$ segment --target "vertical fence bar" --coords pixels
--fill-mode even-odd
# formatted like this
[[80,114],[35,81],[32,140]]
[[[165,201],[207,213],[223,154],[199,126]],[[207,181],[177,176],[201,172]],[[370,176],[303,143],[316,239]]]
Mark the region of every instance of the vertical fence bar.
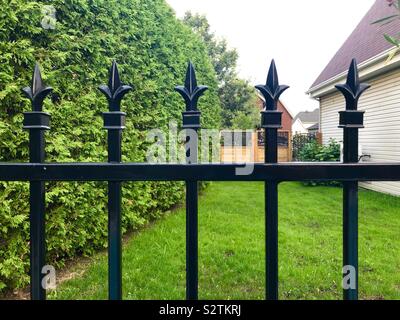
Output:
[[[278,300],[278,183],[275,181],[269,181],[265,183],[265,207],[266,217],[265,221],[266,227],[266,272],[267,276],[266,287],[266,295],[269,300]],[[265,163],[277,163],[277,129],[265,129]]]
[[198,300],[198,181],[187,181],[186,184],[186,267],[187,270],[186,275],[186,296],[187,300]]
[[[109,269],[108,273],[109,289],[109,300],[122,300],[122,270],[121,217],[121,182],[108,182],[108,261]],[[104,121],[104,127],[108,132],[108,162],[113,163],[121,163],[121,153],[122,131],[125,127],[125,122],[126,114],[120,111],[120,106],[122,98],[128,91],[132,89],[130,86],[122,85],[120,79],[117,65],[114,60],[110,71],[109,84],[100,86],[99,89],[104,93],[108,100],[109,104],[109,112],[103,113]]]
[[[278,129],[282,127],[282,112],[277,111],[277,105],[280,95],[290,87],[283,85],[279,85],[278,76],[274,60],[272,60],[267,79],[266,85],[260,85],[255,87],[262,93],[265,99],[265,109],[262,113],[262,122],[261,127],[265,129],[265,163],[278,163]],[[278,300],[278,181],[267,181],[265,185],[266,239],[266,297],[270,300]]]
[[[191,181],[186,181],[186,300],[198,300],[198,181]],[[185,85],[175,87],[176,91],[181,94],[186,104],[186,111],[182,113],[183,117],[183,129],[186,129],[186,164],[196,164],[198,161],[198,131],[200,128],[200,117],[201,113],[197,110],[197,104],[199,99],[208,88],[205,86],[197,86],[197,81],[195,71],[193,64],[189,61],[185,81]]]
[[[121,230],[121,182],[108,182],[108,260],[109,270],[108,274],[109,288],[109,300],[122,300],[122,250],[121,237],[122,239]],[[109,162],[121,162],[120,155],[112,152],[112,148],[121,147],[121,132],[118,130],[109,130],[109,136],[108,138]]]
[[[343,295],[345,300],[358,300],[358,201],[358,182],[343,182],[343,272],[346,277],[343,281]],[[340,123],[339,127],[344,129],[343,154],[343,161],[346,163],[356,163],[359,161],[358,148],[358,130],[363,127],[363,120],[364,112],[357,110],[358,101],[363,92],[369,88],[369,85],[360,83],[358,73],[356,60],[354,58],[348,72],[347,84],[341,85],[335,87],[344,95],[346,102],[346,111],[340,111]]]
[[[46,293],[45,289],[42,285],[42,269],[45,264],[45,253],[46,249],[45,242],[45,183],[40,181],[31,181],[30,184],[30,285],[31,300],[46,300]],[[50,115],[46,113],[42,112],[43,102],[46,97],[53,89],[45,86],[42,80],[39,65],[36,63],[33,75],[32,83],[32,87],[27,87],[23,89],[24,94],[31,100],[33,112],[24,112],[24,129],[29,130],[29,157],[31,163],[41,163],[45,161],[45,142],[44,131],[50,129]]]

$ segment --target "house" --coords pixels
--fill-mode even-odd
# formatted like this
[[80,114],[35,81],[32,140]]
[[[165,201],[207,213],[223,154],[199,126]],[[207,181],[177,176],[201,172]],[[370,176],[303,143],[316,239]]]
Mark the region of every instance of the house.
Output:
[[[292,133],[292,127],[293,117],[289,111],[286,107],[282,102],[283,101],[278,101],[277,110],[281,112],[282,112],[282,128],[278,131],[282,131],[289,132],[291,137]],[[263,96],[259,94],[258,95],[258,106],[261,112],[265,107],[265,101]]]
[[[345,102],[343,96],[333,87],[337,84],[345,82],[346,74],[352,58],[357,58],[361,81],[369,83],[372,87],[364,93],[359,102],[359,110],[365,111],[364,122],[365,128],[360,130],[360,153],[369,156],[361,161],[383,162],[393,162],[400,161],[400,55],[398,54],[388,62],[388,56],[394,48],[384,39],[383,34],[396,35],[400,30],[400,19],[396,20],[392,23],[381,26],[370,23],[394,13],[393,8],[388,6],[386,1],[377,0],[359,24],[318,77],[312,85],[308,92],[311,97],[318,100],[320,105],[320,130],[322,134],[322,141],[325,145],[332,138],[342,143],[343,137],[343,129],[338,129],[339,119],[338,112],[345,109]],[[364,187],[377,191],[400,196],[400,182],[372,182],[360,184]]]
[[[303,112],[301,112],[293,119],[292,126],[292,130],[293,134],[305,134],[309,133],[309,129],[313,127],[312,131],[315,131],[315,127],[318,126],[319,129],[319,110],[318,108],[311,112],[307,111]],[[318,133],[318,128],[317,131]]]
[[[282,112],[282,128],[278,130],[278,162],[292,162],[292,126],[293,116],[283,103],[283,102],[279,100],[277,106],[278,111]],[[259,130],[257,135],[258,139],[258,155],[255,162],[264,162],[264,137],[263,130]],[[258,94],[258,104],[260,111],[264,110],[265,106],[265,101],[262,95]]]
[[[223,163],[234,163],[257,162],[264,162],[264,130],[259,130],[252,132],[251,139],[251,144],[237,146],[232,144],[234,133],[242,132],[239,130],[224,130],[223,133],[224,137],[228,135],[230,144],[223,144],[220,153],[220,161]],[[293,119],[292,115],[281,101],[278,101],[277,110],[282,112],[282,128],[278,130],[278,162],[292,162],[292,157],[291,128]],[[257,106],[260,112],[265,109],[265,101],[263,96],[258,94]]]
[[318,122],[312,126],[308,128],[308,132],[309,134],[313,134],[315,135],[319,133],[319,122]]

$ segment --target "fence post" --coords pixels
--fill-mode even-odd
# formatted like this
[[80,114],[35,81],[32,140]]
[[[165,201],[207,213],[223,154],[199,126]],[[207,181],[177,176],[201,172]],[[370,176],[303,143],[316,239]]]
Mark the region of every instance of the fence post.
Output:
[[[343,285],[344,300],[358,300],[358,182],[343,182],[343,266],[348,268],[342,270],[350,273],[345,275],[349,277],[349,283]],[[335,87],[344,95],[346,102],[346,111],[339,112],[340,116],[340,123],[339,127],[344,129],[344,163],[358,163],[358,130],[363,127],[363,120],[364,112],[357,110],[358,101],[363,92],[371,86],[367,84],[360,83],[358,73],[356,60],[354,58],[350,66],[346,84],[338,85]],[[356,274],[351,274],[353,269]],[[355,280],[350,278],[355,276]]]
[[[186,181],[186,300],[198,300],[198,181]],[[200,117],[201,113],[197,108],[198,100],[208,88],[205,86],[197,86],[197,81],[193,64],[189,61],[185,81],[185,85],[175,87],[176,91],[181,94],[186,104],[186,111],[182,113],[183,117],[183,129],[187,129],[186,138],[186,164],[196,164],[198,160],[198,137],[197,133],[200,128]]]
[[[264,145],[265,151],[265,163],[278,163],[278,129],[282,127],[282,112],[277,110],[277,104],[282,93],[290,87],[283,85],[279,85],[278,76],[274,60],[272,60],[267,79],[266,85],[258,85],[256,87],[264,97],[266,102],[266,108],[261,112],[262,116],[262,122],[261,127],[265,129],[265,141]],[[266,295],[269,300],[278,300],[278,181],[269,181],[265,183],[265,200],[266,222],[266,273],[267,277],[266,284]]]
[[252,145],[254,157],[253,162],[256,163],[258,162],[258,146],[257,131],[254,131],[252,134]]
[[292,162],[293,160],[293,151],[292,147],[293,149],[292,142],[292,131],[288,131],[288,162]]
[[[46,292],[41,283],[42,279],[42,269],[45,264],[45,254],[46,250],[45,241],[45,183],[41,181],[31,181],[30,184],[30,284],[30,292],[32,300],[46,300]],[[32,86],[24,88],[23,91],[27,97],[31,100],[32,108],[32,112],[25,112],[24,117],[23,128],[29,131],[29,157],[31,163],[41,163],[45,161],[45,142],[44,131],[50,129],[50,115],[42,111],[44,100],[53,89],[44,85],[41,75],[39,65],[36,63],[32,80]]]
[[[108,182],[108,263],[109,269],[108,273],[109,289],[109,300],[122,300],[122,262],[121,233],[121,182]],[[122,130],[125,129],[125,122],[126,114],[120,111],[120,107],[121,101],[125,94],[132,89],[130,86],[122,85],[120,79],[117,65],[114,60],[110,72],[108,85],[103,85],[99,86],[99,90],[106,96],[109,106],[109,112],[103,112],[104,122],[104,127],[108,132],[108,162],[113,163],[121,163],[121,150]]]
[[323,139],[322,132],[318,132],[316,135],[316,139],[318,143],[318,144],[322,145],[323,143]]

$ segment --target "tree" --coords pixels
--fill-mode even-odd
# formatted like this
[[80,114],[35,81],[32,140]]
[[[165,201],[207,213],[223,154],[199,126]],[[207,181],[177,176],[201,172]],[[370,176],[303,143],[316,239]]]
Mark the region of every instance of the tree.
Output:
[[[237,78],[229,79],[219,90],[219,97],[221,102],[223,123],[229,128],[235,127],[235,129],[254,129],[260,121],[260,114],[257,105],[257,96],[254,88],[250,85],[248,81]],[[238,123],[244,123],[243,121],[235,121],[235,118],[240,114],[242,119],[244,116],[248,117],[246,123],[252,123],[251,126],[238,127]]]
[[[122,147],[124,161],[141,162],[146,160],[146,153],[151,142],[146,141],[146,130],[156,128],[165,129],[171,120],[182,121],[181,114],[185,107],[182,98],[172,89],[183,82],[189,58],[195,63],[199,83],[207,83],[209,90],[199,103],[202,113],[202,126],[206,128],[219,128],[220,104],[218,94],[218,82],[206,47],[201,39],[176,18],[172,10],[164,0],[55,0],[37,1],[13,0],[1,2],[0,11],[0,162],[28,161],[28,134],[22,130],[23,112],[31,109],[29,101],[21,95],[21,89],[31,83],[32,69],[37,60],[41,65],[45,84],[54,88],[53,99],[46,99],[44,110],[51,114],[52,127],[47,136],[46,154],[48,162],[101,162],[107,159],[107,140],[101,113],[108,110],[107,102],[96,87],[108,80],[108,70],[113,59],[117,60],[123,82],[134,87],[121,106],[127,115]],[[96,182],[80,183],[51,182],[46,185],[46,217],[47,263],[59,268],[65,260],[78,255],[89,255],[107,245],[107,193],[103,183]],[[24,286],[28,283],[29,257],[29,184],[0,182],[0,291]],[[137,182],[124,184],[122,203],[122,227],[125,232],[142,226],[182,200],[183,184],[176,182]]]
[[252,129],[258,126],[260,122],[260,113],[256,107],[255,109],[253,105],[252,107],[247,110],[243,111],[237,111],[234,115],[233,119],[232,120],[232,129]]
[[197,34],[202,38],[207,47],[209,55],[217,75],[218,80],[221,85],[233,78],[237,77],[236,71],[238,56],[236,49],[228,49],[228,45],[226,39],[217,39],[214,33],[211,32],[209,23],[205,15],[193,14],[190,12],[186,12],[182,21],[187,25]]
[[[207,18],[203,15],[186,12],[183,22],[191,28],[194,32],[200,36],[206,45],[211,60],[218,79],[219,85],[218,92],[221,103],[222,111],[222,125],[226,128],[236,127],[240,124],[246,125],[253,124],[252,127],[243,127],[240,129],[253,129],[259,122],[259,117],[255,116],[254,109],[258,112],[256,99],[256,91],[247,80],[239,79],[237,72],[237,63],[239,55],[236,49],[229,49],[226,39],[219,39],[212,32]],[[234,120],[237,115],[241,118],[238,120]]]

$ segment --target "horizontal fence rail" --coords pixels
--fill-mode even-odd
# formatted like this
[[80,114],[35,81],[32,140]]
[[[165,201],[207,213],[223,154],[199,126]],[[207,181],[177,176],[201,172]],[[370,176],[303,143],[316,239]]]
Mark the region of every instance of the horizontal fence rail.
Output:
[[248,175],[238,175],[236,171],[241,167],[235,164],[194,164],[190,165],[180,164],[165,164],[127,163],[116,164],[110,163],[79,163],[49,164],[20,163],[12,164],[0,163],[0,180],[5,181],[189,181],[276,181],[280,182],[289,181],[394,181],[400,181],[400,163],[387,163],[383,164],[375,163],[346,164],[340,163],[310,163],[246,164],[255,166],[253,172]]
[[[208,88],[197,84],[194,66],[189,62],[184,86],[174,88],[184,99],[186,110],[182,113],[187,145],[191,142],[192,146],[186,148],[186,163],[177,164],[121,163],[121,144],[126,115],[120,108],[122,99],[132,88],[121,83],[116,63],[111,64],[109,84],[98,87],[108,100],[109,111],[103,113],[104,127],[108,133],[108,163],[45,163],[45,130],[50,130],[50,115],[42,111],[43,101],[53,89],[43,84],[38,64],[35,68],[31,86],[22,90],[32,102],[32,112],[24,112],[24,129],[29,130],[29,147],[30,163],[0,163],[0,181],[25,181],[30,183],[30,255],[31,299],[44,301],[47,292],[41,287],[42,269],[45,264],[45,183],[52,181],[103,181],[108,183],[108,263],[109,299],[122,299],[121,224],[121,183],[128,181],[184,181],[186,185],[186,297],[189,301],[198,299],[198,181],[265,181],[265,203],[266,297],[274,301],[278,298],[278,183],[289,181],[339,181],[343,183],[343,274],[351,266],[355,271],[355,285],[343,289],[343,297],[347,300],[358,300],[358,181],[400,181],[400,163],[358,163],[358,130],[363,128],[363,112],[357,110],[358,99],[369,86],[359,82],[356,60],[352,60],[346,84],[336,86],[346,100],[346,109],[340,112],[339,128],[343,128],[344,163],[278,163],[278,131],[281,127],[282,113],[277,110],[277,103],[282,93],[290,87],[279,84],[275,62],[272,61],[265,85],[256,86],[266,101],[262,115],[261,128],[265,131],[262,139],[265,143],[265,163],[227,164],[212,164],[198,163],[198,139],[188,132],[200,130],[200,112],[197,108],[198,101]],[[252,169],[243,175],[243,167]]]

